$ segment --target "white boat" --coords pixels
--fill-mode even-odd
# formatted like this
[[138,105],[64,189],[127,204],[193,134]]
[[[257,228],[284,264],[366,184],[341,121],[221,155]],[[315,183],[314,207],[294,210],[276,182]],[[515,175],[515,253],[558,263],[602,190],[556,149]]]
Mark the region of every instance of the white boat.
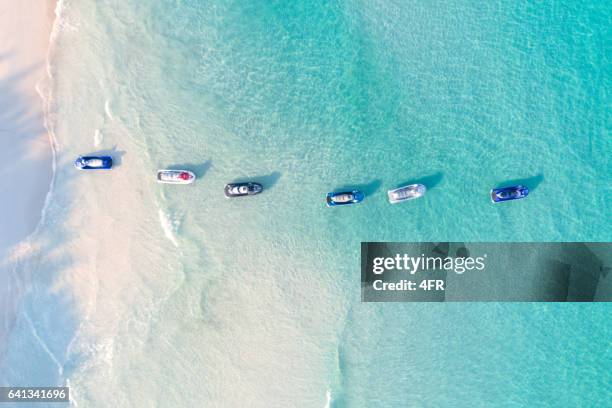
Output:
[[159,183],[176,184],[190,184],[194,182],[196,178],[195,174],[193,172],[185,170],[180,170],[164,169],[162,170],[158,170],[157,175],[157,180]]
[[392,204],[398,203],[404,201],[415,199],[421,197],[425,194],[426,190],[425,185],[421,184],[412,184],[388,191],[388,195],[389,201]]

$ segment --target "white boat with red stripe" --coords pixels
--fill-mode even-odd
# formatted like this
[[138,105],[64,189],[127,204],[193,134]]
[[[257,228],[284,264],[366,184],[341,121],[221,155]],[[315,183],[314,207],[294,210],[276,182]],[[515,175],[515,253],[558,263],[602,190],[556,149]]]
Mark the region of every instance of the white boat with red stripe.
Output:
[[159,183],[174,184],[190,184],[194,182],[196,178],[195,174],[193,172],[186,170],[166,169],[162,169],[157,171],[157,180]]

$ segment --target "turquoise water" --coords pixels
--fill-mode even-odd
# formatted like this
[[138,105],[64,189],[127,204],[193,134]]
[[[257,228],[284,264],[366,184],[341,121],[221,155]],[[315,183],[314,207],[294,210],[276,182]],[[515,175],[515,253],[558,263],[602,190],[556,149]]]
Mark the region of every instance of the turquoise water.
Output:
[[[509,304],[360,304],[359,299],[359,242],[364,241],[609,241],[612,235],[611,201],[609,36],[610,4],[564,2],[545,7],[536,2],[474,4],[469,2],[286,2],[114,1],[103,3],[65,1],[53,57],[52,118],[59,152],[54,196],[39,238],[39,255],[23,262],[32,272],[32,290],[24,294],[4,363],[6,384],[32,377],[40,383],[69,381],[77,402],[86,406],[111,401],[118,406],[142,405],[269,406],[592,406],[609,404],[611,326],[607,305]],[[109,149],[121,163],[109,176],[75,177],[69,163],[76,154]],[[155,168],[186,165],[198,173],[197,185],[183,189],[154,185]],[[533,190],[529,198],[514,205],[490,205],[488,188],[520,179]],[[251,200],[226,201],[221,192],[226,181],[261,179],[267,191]],[[390,207],[385,190],[421,179],[430,189],[425,199]],[[344,187],[359,187],[368,195],[361,205],[340,209],[325,209],[324,193]],[[83,234],[83,224],[98,235]]]

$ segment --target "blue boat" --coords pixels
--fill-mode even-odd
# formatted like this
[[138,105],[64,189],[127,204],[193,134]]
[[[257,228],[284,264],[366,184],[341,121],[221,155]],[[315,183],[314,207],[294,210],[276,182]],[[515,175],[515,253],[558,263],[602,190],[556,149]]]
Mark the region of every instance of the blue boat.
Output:
[[361,202],[365,196],[362,192],[355,190],[354,191],[342,192],[333,192],[327,193],[326,198],[326,202],[328,207],[353,204]]
[[490,194],[492,202],[500,202],[521,199],[527,197],[529,193],[529,191],[527,187],[520,185],[513,186],[499,188],[495,188],[490,191]]
[[85,170],[111,169],[113,164],[112,157],[108,156],[83,156],[75,159],[74,166],[78,169]]

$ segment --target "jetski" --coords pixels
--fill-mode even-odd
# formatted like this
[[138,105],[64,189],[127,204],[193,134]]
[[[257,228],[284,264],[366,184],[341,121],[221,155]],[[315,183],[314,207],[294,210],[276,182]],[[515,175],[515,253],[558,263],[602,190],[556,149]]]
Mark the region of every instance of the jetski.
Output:
[[159,183],[176,184],[190,184],[194,182],[196,178],[195,174],[193,172],[185,170],[179,170],[165,169],[163,170],[158,170],[157,175],[157,180]]
[[85,170],[111,169],[113,164],[112,157],[108,156],[82,156],[75,159],[74,166],[78,169]]
[[234,183],[226,184],[224,189],[225,197],[229,198],[253,195],[259,194],[263,191],[263,187],[261,184],[253,182],[245,182],[241,183]]
[[326,202],[328,207],[353,204],[363,201],[365,194],[359,191],[355,190],[354,191],[342,192],[333,192],[327,193],[326,198]]
[[527,197],[529,193],[529,191],[527,187],[520,185],[513,186],[499,188],[495,188],[490,191],[491,200],[495,203],[500,202],[521,199]]
[[412,184],[388,191],[388,195],[389,201],[392,204],[398,203],[403,201],[415,199],[421,197],[425,194],[426,190],[425,185],[421,184]]

